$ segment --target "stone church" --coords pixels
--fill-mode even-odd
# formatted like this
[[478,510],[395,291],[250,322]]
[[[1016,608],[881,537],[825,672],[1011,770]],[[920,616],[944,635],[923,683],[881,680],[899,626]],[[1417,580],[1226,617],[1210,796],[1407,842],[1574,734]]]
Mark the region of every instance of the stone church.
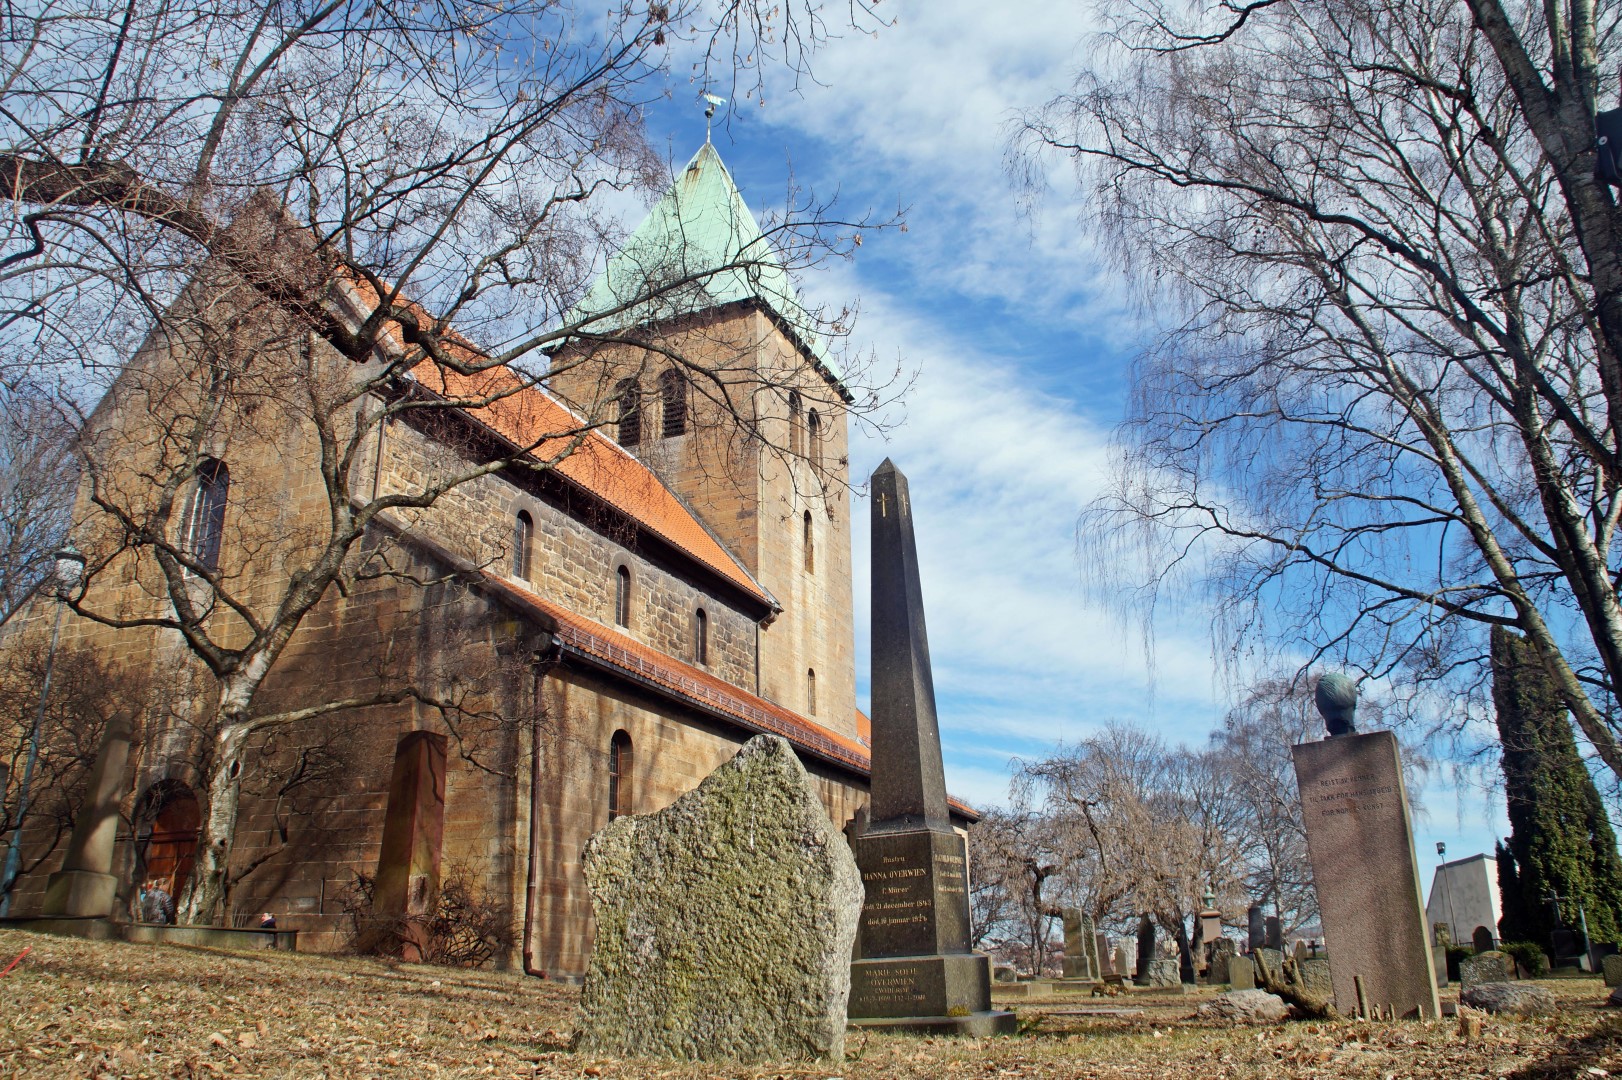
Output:
[[[387,552],[388,571],[331,592],[303,623],[262,690],[255,708],[290,709],[359,693],[388,673],[454,669],[484,702],[465,724],[411,701],[379,705],[256,736],[259,755],[245,772],[228,876],[230,918],[241,927],[268,911],[309,950],[344,948],[357,875],[372,879],[376,906],[422,912],[453,873],[491,899],[511,926],[512,951],[497,961],[551,978],[583,973],[593,931],[579,860],[586,839],[615,815],[656,811],[693,787],[757,732],[788,738],[811,773],[835,824],[844,827],[867,801],[868,733],[855,688],[846,390],[719,156],[706,142],[579,304],[601,338],[553,353],[545,390],[527,389],[492,406],[480,436],[526,446],[536,433],[603,421],[550,471],[503,471],[457,487],[428,510],[379,516],[362,546]],[[197,718],[214,704],[185,674],[196,665],[173,629],[126,624],[115,628],[70,614],[62,623],[62,649],[89,650],[115,670],[148,675],[118,848],[126,911],[140,882],[156,880],[177,896],[194,862],[205,805]],[[328,504],[310,485],[300,434],[259,418],[237,423],[180,492],[189,549],[252,585],[253,567]],[[416,484],[438,459],[475,453],[477,442],[452,424],[389,423],[354,473],[372,494]],[[169,358],[150,344],[119,379],[93,419],[90,446],[128,462],[153,453],[147,419]],[[136,570],[97,578],[84,602],[135,615],[169,602]],[[658,310],[620,300],[657,266],[677,268],[678,286]],[[33,912],[60,854],[39,858],[16,890],[15,915]],[[87,549],[97,544],[97,503],[81,495],[73,540]],[[48,633],[49,603],[41,600],[12,636]],[[766,438],[742,433],[733,418],[743,401]],[[740,251],[756,253],[749,266],[705,275]],[[423,366],[421,384],[460,377]],[[25,845],[43,853],[47,838],[25,830]]]

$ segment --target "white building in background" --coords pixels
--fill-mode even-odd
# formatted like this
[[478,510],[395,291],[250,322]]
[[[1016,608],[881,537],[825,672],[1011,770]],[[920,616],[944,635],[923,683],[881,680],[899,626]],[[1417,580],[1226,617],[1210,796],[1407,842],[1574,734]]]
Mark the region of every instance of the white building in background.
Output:
[[1432,927],[1439,923],[1448,924],[1452,941],[1457,944],[1491,948],[1499,942],[1498,922],[1502,912],[1496,872],[1496,860],[1485,854],[1477,854],[1463,859],[1443,863],[1436,869],[1426,907],[1427,922]]

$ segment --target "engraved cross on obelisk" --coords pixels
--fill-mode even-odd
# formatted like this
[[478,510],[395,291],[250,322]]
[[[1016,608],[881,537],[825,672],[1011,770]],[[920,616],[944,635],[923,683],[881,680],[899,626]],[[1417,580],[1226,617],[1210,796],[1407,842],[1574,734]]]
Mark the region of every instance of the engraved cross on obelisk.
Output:
[[859,933],[860,959],[853,962],[849,1017],[860,1025],[976,1035],[1012,1032],[1016,1026],[1012,1013],[990,1011],[990,959],[970,951],[966,846],[950,823],[911,509],[905,476],[887,459],[872,476],[872,759],[869,825],[853,842],[866,893]]

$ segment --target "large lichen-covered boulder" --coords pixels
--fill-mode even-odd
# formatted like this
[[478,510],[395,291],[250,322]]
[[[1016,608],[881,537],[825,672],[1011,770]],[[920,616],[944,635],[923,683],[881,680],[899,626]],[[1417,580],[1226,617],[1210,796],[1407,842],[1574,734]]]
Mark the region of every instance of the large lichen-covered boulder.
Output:
[[589,839],[583,864],[594,907],[596,938],[581,1001],[580,1050],[609,1055],[752,1061],[843,1057],[852,947],[864,896],[860,874],[844,837],[833,826],[805,770],[785,739],[762,734],[669,808],[646,816],[619,818]]

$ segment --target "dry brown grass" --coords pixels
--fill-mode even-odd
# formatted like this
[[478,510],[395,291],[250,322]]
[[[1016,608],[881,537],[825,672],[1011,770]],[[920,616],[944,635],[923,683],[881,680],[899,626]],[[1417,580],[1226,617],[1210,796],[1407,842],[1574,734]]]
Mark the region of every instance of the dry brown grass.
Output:
[[[568,988],[508,974],[397,965],[375,960],[87,942],[0,931],[0,968],[30,945],[33,951],[0,983],[0,1076],[56,1077],[465,1077],[754,1078],[1006,1080],[1017,1077],[1179,1078],[1320,1077],[1497,1077],[1530,1080],[1622,1074],[1622,1021],[1599,1006],[1605,995],[1596,980],[1546,982],[1565,1006],[1556,1017],[1533,1021],[1487,1019],[1480,1039],[1466,1041],[1455,1020],[1426,1023],[1292,1023],[1249,1029],[1206,1024],[1190,1018],[1201,997],[1138,995],[1105,1003],[1069,1000],[1018,1006],[1027,1032],[1018,1038],[974,1041],[851,1034],[849,1059],[841,1065],[738,1066],[602,1059],[574,1054],[568,1046],[576,993]],[[1145,1008],[1139,1017],[1075,1017],[1060,1011],[1088,1004]]]

